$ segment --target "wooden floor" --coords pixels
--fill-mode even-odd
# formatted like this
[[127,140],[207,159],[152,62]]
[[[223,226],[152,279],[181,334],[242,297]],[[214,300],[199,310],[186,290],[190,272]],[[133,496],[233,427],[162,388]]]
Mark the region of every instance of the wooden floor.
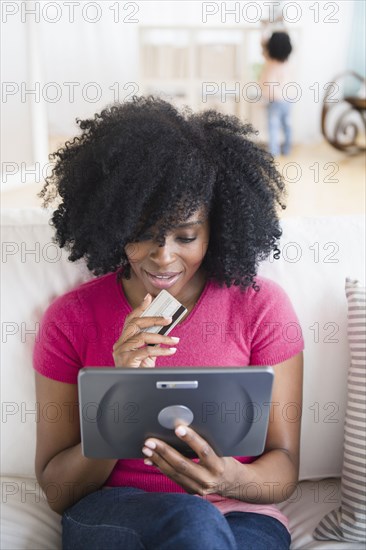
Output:
[[[365,213],[365,155],[349,156],[334,149],[325,142],[309,146],[295,146],[290,156],[277,158],[278,168],[286,181],[288,193],[286,210],[281,213],[282,217],[347,215],[357,213]],[[41,206],[41,201],[36,195],[43,185],[39,183],[7,192],[1,193],[1,208],[15,208],[27,206]]]
[[296,146],[289,157],[277,157],[278,168],[285,179],[288,191],[287,208],[283,213],[282,217],[345,215],[357,213],[365,213],[366,196],[365,175],[365,155],[348,156],[324,142],[313,146]]

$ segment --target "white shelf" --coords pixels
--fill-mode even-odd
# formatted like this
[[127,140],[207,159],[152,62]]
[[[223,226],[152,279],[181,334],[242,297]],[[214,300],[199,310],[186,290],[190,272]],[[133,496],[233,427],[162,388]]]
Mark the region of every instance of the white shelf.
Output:
[[[161,95],[178,105],[187,104],[194,110],[215,108],[226,114],[233,114],[244,120],[250,120],[261,131],[265,131],[263,108],[263,104],[248,101],[246,84],[253,83],[253,88],[258,80],[260,68],[264,61],[261,50],[262,26],[240,27],[236,26],[228,27],[223,27],[143,26],[139,28],[139,60],[141,93]],[[295,42],[301,31],[297,28],[291,35],[295,35]],[[236,96],[231,92],[236,89]],[[209,92],[206,86],[211,86]]]

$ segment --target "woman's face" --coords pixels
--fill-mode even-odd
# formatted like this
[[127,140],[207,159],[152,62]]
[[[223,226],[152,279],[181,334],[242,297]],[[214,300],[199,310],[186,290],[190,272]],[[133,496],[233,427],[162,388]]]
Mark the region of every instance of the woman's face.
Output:
[[160,246],[156,241],[156,235],[153,230],[142,236],[143,240],[125,245],[125,251],[131,266],[131,278],[148,292],[155,296],[163,289],[167,289],[176,298],[193,278],[202,263],[208,247],[209,237],[209,223],[205,209],[200,209],[182,224],[175,227],[171,232],[167,233]]

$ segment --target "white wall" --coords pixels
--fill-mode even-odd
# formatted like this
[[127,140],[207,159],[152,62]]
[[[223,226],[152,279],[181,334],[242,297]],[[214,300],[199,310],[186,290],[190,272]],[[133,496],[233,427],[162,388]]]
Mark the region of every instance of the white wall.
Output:
[[[42,74],[38,75],[42,94],[37,105],[33,96],[27,96],[25,103],[21,101],[20,93],[3,100],[3,161],[22,160],[29,162],[34,155],[31,114],[37,109],[36,121],[42,117],[42,109],[47,115],[50,135],[73,135],[77,130],[74,118],[91,116],[116,98],[110,86],[119,87],[119,99],[123,101],[129,93],[138,92],[138,28],[142,25],[159,25],[230,26],[235,25],[239,28],[258,27],[252,2],[226,2],[226,9],[237,8],[237,15],[228,15],[224,23],[223,2],[204,3],[188,1],[120,2],[119,22],[113,22],[115,14],[111,9],[117,2],[95,2],[100,12],[99,22],[88,22],[98,15],[91,2],[81,1],[79,7],[75,6],[74,21],[70,22],[70,12],[63,2],[39,3],[42,7],[47,4],[59,5],[42,14],[35,24],[39,46],[38,59]],[[294,54],[297,72],[296,79],[302,90],[301,100],[294,104],[294,133],[296,142],[312,142],[320,139],[320,113],[324,85],[346,68],[346,58],[351,29],[353,0],[332,2],[281,2],[288,20],[288,30],[296,29],[302,38]],[[35,2],[18,2],[19,10],[16,14],[3,17],[3,64],[2,77],[5,82],[27,82],[30,87],[35,84],[27,71],[27,28],[34,15],[22,13],[22,7],[34,7]],[[205,24],[202,19],[202,9],[218,9],[218,13],[208,16]],[[268,2],[256,2],[263,15],[269,15]],[[96,82],[101,96],[99,101],[93,102],[95,89],[91,82]],[[318,102],[310,86],[319,86],[320,96]],[[319,7],[319,22],[315,21],[317,14],[309,7],[313,5]],[[73,99],[70,95],[70,82],[76,83]],[[53,103],[49,99],[60,93],[60,98]],[[299,21],[293,22],[300,13]],[[82,13],[88,3],[89,9]]]
[[31,128],[31,115],[29,102],[22,102],[20,94],[15,92],[22,82],[27,80],[27,30],[25,26],[15,20],[9,20],[7,24],[2,25],[2,47],[1,51],[2,85],[1,157],[3,161],[24,162],[31,163],[33,160],[33,154]]

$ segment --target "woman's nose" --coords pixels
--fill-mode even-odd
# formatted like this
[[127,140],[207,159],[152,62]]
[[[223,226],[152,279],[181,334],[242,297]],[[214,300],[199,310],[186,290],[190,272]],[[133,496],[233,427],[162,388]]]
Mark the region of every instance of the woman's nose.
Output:
[[161,260],[169,260],[172,256],[174,253],[172,246],[170,245],[164,240],[165,241],[156,242],[154,247],[151,253],[152,258],[157,258]]

